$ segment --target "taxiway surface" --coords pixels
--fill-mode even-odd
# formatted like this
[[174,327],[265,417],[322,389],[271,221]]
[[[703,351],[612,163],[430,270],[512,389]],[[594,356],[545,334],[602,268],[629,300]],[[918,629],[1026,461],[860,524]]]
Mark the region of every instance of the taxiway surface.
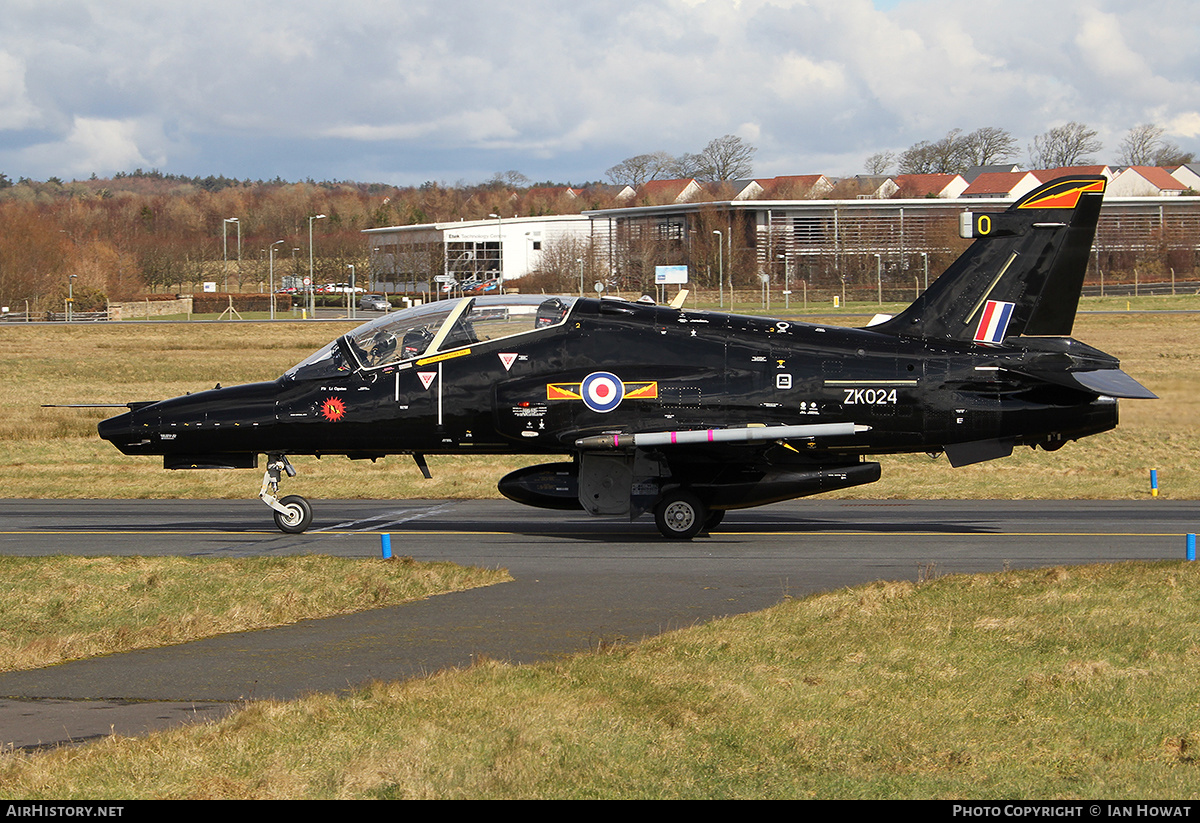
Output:
[[649,517],[631,522],[523,508],[507,501],[314,501],[314,528],[300,536],[275,532],[268,510],[257,501],[1,500],[0,554],[250,556],[316,553],[378,557],[381,533],[390,533],[395,555],[509,569],[515,581],[385,609],[70,663],[33,671],[0,674],[0,746],[33,747],[118,733],[137,733],[194,718],[214,717],[249,700],[352,688],[372,680],[410,678],[486,657],[520,663],[627,641],[726,615],[758,610],[787,598],[880,579],[914,579],[924,575],[1117,561],[1183,558],[1184,534],[1198,531],[1195,501],[844,501],[810,499],[730,513],[718,532],[686,543],[661,539]]

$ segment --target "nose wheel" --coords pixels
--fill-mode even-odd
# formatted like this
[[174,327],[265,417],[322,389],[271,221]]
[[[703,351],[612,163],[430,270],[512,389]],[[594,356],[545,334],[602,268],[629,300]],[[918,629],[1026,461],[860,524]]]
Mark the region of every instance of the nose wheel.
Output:
[[279,499],[275,496],[283,474],[293,478],[296,472],[283,454],[268,455],[268,462],[259,496],[272,510],[276,525],[283,532],[289,534],[299,534],[307,530],[312,523],[312,509],[308,501],[302,496],[290,495]]
[[298,534],[304,532],[310,526],[312,519],[312,510],[310,504],[304,497],[296,495],[289,495],[278,501],[285,511],[275,510],[273,513],[276,524],[282,532],[290,534]]

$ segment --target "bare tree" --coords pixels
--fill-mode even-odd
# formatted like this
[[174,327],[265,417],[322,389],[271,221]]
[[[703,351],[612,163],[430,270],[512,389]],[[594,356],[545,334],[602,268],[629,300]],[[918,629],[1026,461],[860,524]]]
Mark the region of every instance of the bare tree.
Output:
[[678,179],[683,178],[692,178],[709,181],[715,179],[713,166],[709,159],[702,154],[685,153],[676,158],[672,165],[670,177]]
[[898,170],[900,174],[923,174],[932,172],[934,164],[933,154],[928,141],[921,141],[912,145],[900,154],[898,162]]
[[1152,165],[1168,168],[1195,162],[1195,153],[1184,151],[1178,146],[1172,143],[1166,142],[1156,153]]
[[966,169],[969,164],[965,139],[960,137],[961,129],[954,129],[941,139],[935,142],[921,141],[908,148],[900,155],[899,170],[901,174],[947,173],[960,173]]
[[1143,166],[1150,165],[1154,154],[1166,129],[1154,124],[1146,123],[1131,128],[1122,141],[1119,147],[1118,164],[1129,166]]
[[1100,151],[1102,144],[1097,138],[1097,132],[1080,123],[1073,121],[1065,125],[1054,128],[1034,138],[1033,144],[1029,149],[1031,164],[1036,168],[1053,168],[1080,165],[1088,165],[1094,162],[1093,153]]
[[524,188],[530,186],[530,181],[528,177],[519,171],[512,170],[501,172],[496,172],[489,182],[489,185],[513,188]]
[[700,156],[708,167],[708,173],[700,179],[719,182],[749,177],[752,173],[752,158],[756,151],[755,147],[748,144],[741,138],[731,134],[710,141],[700,153]]
[[1192,162],[1194,154],[1190,152],[1185,152],[1176,144],[1162,139],[1165,129],[1155,124],[1148,123],[1133,127],[1127,134],[1120,145],[1119,164],[1126,165],[1174,166]]
[[710,141],[700,153],[686,153],[676,156],[662,151],[630,157],[608,169],[605,174],[608,180],[615,184],[637,187],[650,180],[692,178],[707,182],[720,182],[748,177],[752,172],[752,157],[757,149],[735,135],[727,135]]
[[984,166],[993,165],[1016,157],[1019,151],[1018,141],[1008,131],[997,127],[983,127],[962,138],[962,154],[968,166]]
[[677,162],[676,158],[663,151],[630,157],[611,167],[605,173],[610,182],[619,185],[639,186],[650,180],[673,177]]
[[590,238],[582,238],[569,235],[562,235],[546,241],[535,269],[525,278],[521,280],[522,288],[540,288],[548,292],[573,293],[579,291],[582,277],[584,291],[589,291],[592,284],[599,276],[601,271],[594,244]]
[[872,175],[883,175],[888,174],[896,159],[896,155],[890,151],[882,151],[869,156],[864,163],[864,169],[867,174]]

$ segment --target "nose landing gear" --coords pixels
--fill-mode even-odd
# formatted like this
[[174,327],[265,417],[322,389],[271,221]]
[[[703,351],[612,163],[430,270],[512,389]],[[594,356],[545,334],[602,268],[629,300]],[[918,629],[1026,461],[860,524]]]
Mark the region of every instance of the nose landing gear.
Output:
[[259,498],[272,509],[276,525],[283,533],[298,534],[307,530],[312,521],[312,510],[308,501],[302,496],[290,495],[277,500],[276,495],[283,472],[290,477],[294,477],[296,473],[284,454],[269,454]]

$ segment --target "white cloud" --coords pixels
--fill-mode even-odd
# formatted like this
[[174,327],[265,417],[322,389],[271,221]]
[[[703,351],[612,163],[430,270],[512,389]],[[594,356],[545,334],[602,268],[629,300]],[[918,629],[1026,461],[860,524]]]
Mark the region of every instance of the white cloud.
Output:
[[127,121],[77,117],[70,132],[60,140],[35,144],[20,152],[20,161],[39,169],[44,176],[84,176],[94,172],[159,167],[165,162],[166,156],[162,151],[163,137],[152,124],[135,120]]
[[1171,118],[1165,126],[1168,134],[1191,138],[1200,137],[1200,112],[1188,111]]
[[34,124],[37,119],[37,110],[28,97],[25,81],[25,66],[22,60],[8,53],[0,52],[0,130],[9,130],[25,128]]
[[[384,161],[418,181],[461,158],[462,167],[520,168],[533,178],[595,179],[621,158],[650,150],[697,151],[711,138],[734,132],[759,144],[755,173],[856,172],[868,154],[987,125],[1009,128],[1023,145],[1055,123],[1078,119],[1116,141],[1130,126],[1154,118],[1182,137],[1198,137],[1193,101],[1200,97],[1200,61],[1190,43],[1200,23],[1200,5],[1170,0],[1134,6],[1114,0],[1008,0],[996,13],[956,0],[742,0],[736,3],[698,0],[599,0],[574,6],[546,0],[498,4],[475,0],[388,2],[369,0],[337,7],[319,0],[296,0],[285,8],[259,0],[213,0],[201,7],[133,0],[75,0],[68,9],[15,0],[6,11],[4,52],[0,52],[0,159],[8,176],[50,174],[81,167],[102,173],[149,164],[184,173],[263,177],[356,176],[356,156],[373,153],[359,168],[377,169]],[[171,168],[185,145],[192,168]]]

